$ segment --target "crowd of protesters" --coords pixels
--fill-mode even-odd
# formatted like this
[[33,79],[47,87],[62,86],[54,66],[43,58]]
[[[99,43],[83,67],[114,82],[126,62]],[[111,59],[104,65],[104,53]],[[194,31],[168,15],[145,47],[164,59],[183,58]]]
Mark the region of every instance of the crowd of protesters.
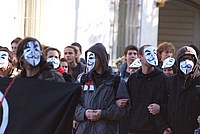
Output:
[[6,47],[0,47],[0,77],[11,78],[21,78],[47,80],[58,82],[74,82],[82,84],[82,94],[78,105],[74,114],[73,129],[73,133],[82,134],[173,134],[193,134],[196,128],[198,129],[200,122],[200,62],[198,57],[199,51],[197,47],[193,45],[183,46],[176,51],[174,45],[168,42],[164,42],[155,47],[155,44],[151,45],[145,44],[139,48],[133,45],[129,45],[125,48],[123,57],[116,60],[117,72],[109,65],[109,55],[102,43],[97,43],[91,46],[85,53],[85,58],[79,58],[82,54],[82,48],[80,44],[76,42],[63,48],[63,58],[61,52],[57,48],[41,45],[40,41],[32,37],[20,38],[18,37],[11,42],[11,51]]

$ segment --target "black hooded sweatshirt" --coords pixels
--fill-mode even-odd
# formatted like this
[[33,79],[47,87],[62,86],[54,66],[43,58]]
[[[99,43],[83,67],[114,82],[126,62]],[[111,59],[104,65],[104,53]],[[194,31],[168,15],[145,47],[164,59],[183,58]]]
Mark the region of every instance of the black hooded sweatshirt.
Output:
[[94,45],[88,49],[85,53],[85,59],[87,59],[87,52],[89,51],[95,53],[96,57],[97,55],[100,60],[100,63],[102,67],[103,71],[102,72],[104,73],[100,74],[97,74],[96,71],[91,71],[89,74],[89,79],[92,79],[93,80],[96,87],[100,87],[98,86],[101,85],[103,81],[107,81],[113,79],[112,71],[110,67],[108,65],[108,55],[105,48],[102,43],[98,43]]
[[166,87],[165,83],[167,78],[162,71],[156,68],[155,67],[154,71],[149,74],[144,74],[142,73],[142,69],[139,70],[135,73],[130,76],[127,83],[127,88],[129,93],[132,106],[132,110],[130,111],[129,130],[130,133],[139,134],[156,134],[163,133],[166,128],[168,127],[167,122],[163,115],[159,114],[157,115],[153,115],[149,112],[147,107],[151,104],[153,103],[160,104],[158,105],[166,104],[167,98],[166,91]]
[[[200,69],[199,64],[199,60],[197,57],[195,50],[190,47],[186,46],[184,46],[177,51],[176,60],[178,68],[178,70],[177,74],[170,77],[169,78],[169,92],[170,90],[168,101],[168,112],[167,110],[168,116],[168,120],[170,124],[171,130],[172,128],[173,133],[178,134],[190,134],[194,133],[194,129],[196,129],[199,125],[197,121],[197,118],[200,114],[200,84],[199,71]],[[193,63],[194,61],[195,66],[192,72],[187,76],[189,77],[184,77],[185,75],[180,71],[179,66],[181,57],[185,55],[192,55],[194,58]]]

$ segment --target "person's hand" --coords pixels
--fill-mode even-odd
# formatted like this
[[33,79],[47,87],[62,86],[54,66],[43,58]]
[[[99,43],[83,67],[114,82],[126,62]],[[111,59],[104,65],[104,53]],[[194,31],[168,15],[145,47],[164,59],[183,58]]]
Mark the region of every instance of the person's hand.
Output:
[[88,108],[85,112],[85,114],[86,118],[90,120],[92,117],[93,110],[89,109]]
[[89,109],[85,111],[85,115],[87,118],[88,119],[92,121],[98,121],[101,117],[101,110],[100,109],[94,110]]
[[101,110],[99,109],[95,110],[93,110],[93,114],[91,120],[92,121],[98,121],[101,117]]
[[74,120],[73,121],[73,128],[76,129],[78,122]]
[[152,103],[154,104],[150,104],[148,107],[149,112],[154,115],[158,114],[159,112],[160,114],[160,106],[158,104]]
[[168,128],[162,133],[165,134],[172,134],[172,130],[169,128]]
[[197,119],[197,120],[200,125],[200,114]]
[[129,100],[130,99],[120,99],[116,100],[115,104],[116,102],[116,104],[119,108],[123,108],[126,107]]

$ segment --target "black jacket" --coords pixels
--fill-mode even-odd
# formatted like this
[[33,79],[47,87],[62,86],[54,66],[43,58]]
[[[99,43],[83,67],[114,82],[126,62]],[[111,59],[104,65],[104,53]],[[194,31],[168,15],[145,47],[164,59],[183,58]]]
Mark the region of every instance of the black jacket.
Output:
[[22,73],[18,75],[18,78],[30,78],[44,80],[48,80],[58,82],[65,82],[65,81],[62,74],[57,71],[52,67],[51,63],[46,63],[40,66],[40,68],[39,73],[32,77],[27,77],[26,74],[26,72],[24,68],[21,72]]
[[[129,97],[128,93],[126,89],[125,80],[124,82],[121,78],[120,80],[117,89],[114,89],[114,81],[115,77],[111,74],[112,70],[110,68],[109,70],[102,78],[101,76],[102,81],[97,84],[94,79],[97,77],[93,75],[89,75],[85,74],[90,78],[84,78],[85,82],[82,83],[83,87],[81,102],[76,109],[75,116],[75,120],[79,122],[76,133],[79,134],[115,134],[119,133],[119,120],[123,118],[128,112],[130,108],[131,107],[120,108],[116,106],[115,102],[116,100],[121,98],[125,98],[129,99]],[[92,122],[85,117],[85,111],[88,109],[100,109],[102,110],[101,115],[101,119],[98,121]],[[93,91],[89,90],[84,90],[90,88],[91,84],[95,86]]]
[[127,83],[127,88],[129,93],[132,106],[132,110],[130,112],[129,131],[130,133],[139,134],[154,134],[163,133],[164,130],[168,127],[166,118],[165,116],[161,114],[155,115],[155,116],[149,113],[148,108],[147,108],[150,104],[155,103],[160,104],[158,105],[166,104],[166,100],[167,96],[166,91],[166,85],[165,85],[167,77],[163,74],[163,72],[156,68],[155,67],[154,71],[149,74],[143,74],[141,69],[139,70],[135,73],[130,76]]
[[200,114],[200,81],[199,77],[194,79],[191,79],[191,77],[186,78],[188,79],[183,78],[180,74],[178,74],[171,77],[170,78],[170,92],[168,106],[168,119],[170,123],[170,126],[172,130],[175,134],[190,134],[194,133],[194,129],[198,128],[197,118]]
[[[117,98],[118,99],[124,98],[129,99],[128,91],[126,89],[126,83],[122,79],[118,79],[118,85],[116,82],[116,77],[120,78],[119,77],[112,74],[113,73],[112,69],[108,65],[108,55],[105,48],[101,43],[98,43],[90,47],[88,51],[90,51],[94,53],[99,58],[100,62],[99,67],[103,68],[102,69],[102,73],[98,74],[95,70],[92,70],[86,74],[83,74],[82,78],[80,78],[80,81],[83,87],[83,89],[80,103],[76,109],[75,116],[75,120],[79,122],[76,133],[79,134],[118,134],[119,132],[119,121],[126,115],[124,114],[128,114],[128,110],[130,109],[129,104],[126,108],[121,108],[117,107],[116,102]],[[85,111],[88,109],[94,109],[92,110],[100,109],[101,111],[101,119],[97,121],[92,121],[88,120],[85,116]],[[87,52],[86,50],[86,54],[87,56]]]

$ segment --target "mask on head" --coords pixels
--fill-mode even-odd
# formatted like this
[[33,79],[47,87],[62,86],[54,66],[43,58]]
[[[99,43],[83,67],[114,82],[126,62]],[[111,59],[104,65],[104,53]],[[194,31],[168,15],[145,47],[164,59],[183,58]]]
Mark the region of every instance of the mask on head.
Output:
[[86,72],[89,72],[94,68],[95,64],[95,54],[94,53],[89,51],[88,53],[87,51],[87,60],[86,58],[87,61]]
[[144,54],[145,58],[150,65],[157,66],[158,64],[158,60],[157,55],[156,48],[152,46],[147,46],[149,47],[144,48]]
[[33,66],[37,66],[40,62],[42,53],[39,42],[35,41],[29,41],[26,45],[24,50],[23,53],[24,57],[28,62],[30,64]]
[[163,63],[162,68],[168,68],[173,66],[175,62],[175,59],[170,57],[168,58],[166,58]]
[[0,51],[0,68],[5,67],[7,67],[9,62],[8,59],[8,52],[4,51]]
[[194,62],[190,60],[183,60],[185,61],[181,61],[180,64],[180,70],[185,74],[189,74],[192,70],[194,66]]
[[60,62],[57,58],[53,57],[49,58],[47,58],[47,62],[51,62],[53,65],[55,70],[56,69],[59,67]]

